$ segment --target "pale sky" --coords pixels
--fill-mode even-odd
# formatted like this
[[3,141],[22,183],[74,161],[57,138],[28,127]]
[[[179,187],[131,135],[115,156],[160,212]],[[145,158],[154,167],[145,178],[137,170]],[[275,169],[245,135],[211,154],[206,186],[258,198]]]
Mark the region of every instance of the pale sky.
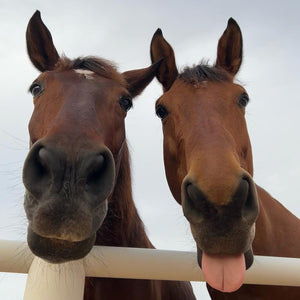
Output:
[[[26,55],[25,32],[28,21],[37,8],[41,11],[43,20],[51,32],[58,52],[73,58],[83,55],[96,55],[116,62],[121,72],[150,65],[149,46],[153,34],[159,26],[168,42],[173,46],[179,68],[198,63],[203,58],[208,58],[212,64],[215,60],[217,41],[225,29],[228,18],[233,17],[241,27],[244,40],[244,60],[238,79],[245,87],[251,99],[246,115],[253,150],[255,181],[296,215],[300,216],[299,180],[300,176],[300,123],[299,119],[300,105],[299,87],[300,71],[300,17],[300,1],[295,1],[187,1],[101,1],[28,1],[0,0],[0,56],[1,66],[0,135],[0,239],[26,240],[26,222],[23,209],[22,165],[28,150],[28,137],[27,126],[33,107],[31,96],[27,92],[29,86],[38,74]],[[165,179],[162,156],[162,136],[160,120],[154,114],[154,102],[161,94],[161,86],[154,80],[136,101],[133,109],[127,115],[126,125],[132,160],[133,187],[136,204],[152,241],[156,247],[162,249],[195,251],[195,244],[180,207],[171,196]],[[17,300],[22,299],[26,275],[0,274],[0,299]],[[197,299],[209,299],[204,284],[194,283]]]

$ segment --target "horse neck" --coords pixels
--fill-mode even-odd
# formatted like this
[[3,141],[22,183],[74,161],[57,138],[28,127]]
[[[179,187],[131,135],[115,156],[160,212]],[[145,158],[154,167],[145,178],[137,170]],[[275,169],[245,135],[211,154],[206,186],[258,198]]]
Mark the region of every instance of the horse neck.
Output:
[[256,233],[253,245],[253,250],[256,255],[284,256],[291,257],[300,257],[300,244],[294,241],[300,236],[300,220],[288,210],[279,202],[268,194],[265,190],[258,186],[257,185],[258,199],[259,197],[260,212],[256,224]]
[[125,141],[121,151],[120,159],[118,163],[119,167],[117,168],[116,183],[112,195],[108,201],[108,210],[107,215],[101,227],[97,232],[96,245],[118,246],[131,247],[140,247],[153,248],[153,247],[145,232],[144,225],[139,216],[133,200],[131,182],[131,178],[130,159],[127,145]]

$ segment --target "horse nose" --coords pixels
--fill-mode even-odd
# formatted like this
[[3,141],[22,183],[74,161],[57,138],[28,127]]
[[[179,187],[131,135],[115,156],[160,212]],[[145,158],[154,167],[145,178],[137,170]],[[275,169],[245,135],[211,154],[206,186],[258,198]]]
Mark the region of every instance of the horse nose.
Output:
[[69,190],[76,191],[80,190],[86,194],[97,199],[105,200],[112,190],[114,181],[114,163],[112,155],[108,148],[100,146],[97,150],[92,152],[87,150],[82,152],[80,156],[75,159],[70,159],[66,153],[57,149],[56,147],[46,142],[39,141],[31,149],[25,161],[23,171],[23,182],[28,192],[33,195],[35,199],[40,199],[44,195],[51,191],[57,193],[63,190],[66,195]]
[[[255,185],[251,177],[247,174],[240,178],[238,185],[233,194],[229,202],[225,205],[219,205],[210,201],[209,196],[204,193],[193,181],[188,178],[185,179],[183,183],[182,202],[183,210],[186,217],[191,223],[198,223],[205,220],[211,220],[214,218],[225,221],[227,218],[230,223],[235,219],[240,220],[249,224],[254,223],[258,215],[259,208]],[[222,199],[220,199],[220,203],[222,203]]]

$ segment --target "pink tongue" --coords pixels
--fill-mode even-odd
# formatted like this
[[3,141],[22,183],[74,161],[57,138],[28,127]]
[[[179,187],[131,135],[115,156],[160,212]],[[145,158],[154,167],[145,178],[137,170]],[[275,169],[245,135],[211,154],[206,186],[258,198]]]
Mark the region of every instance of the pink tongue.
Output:
[[245,268],[245,259],[243,254],[235,256],[228,256],[230,255],[223,256],[213,255],[209,255],[203,252],[202,255],[202,271],[205,279],[208,284],[212,287],[220,291],[225,292],[233,292],[240,288],[244,280]]

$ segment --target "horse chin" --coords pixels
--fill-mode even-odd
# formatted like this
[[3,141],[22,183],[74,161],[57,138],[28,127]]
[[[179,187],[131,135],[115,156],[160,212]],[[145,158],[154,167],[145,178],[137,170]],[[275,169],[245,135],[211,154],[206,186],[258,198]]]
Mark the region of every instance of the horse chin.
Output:
[[[250,268],[253,263],[254,259],[252,247],[250,247],[244,254],[245,262],[246,266],[246,270]],[[198,264],[202,269],[202,257],[203,251],[199,248],[197,248],[197,256]]]
[[61,239],[43,237],[33,231],[29,225],[28,229],[28,233],[27,237],[28,245],[31,250],[33,254],[51,263],[63,263],[68,261],[77,260],[85,257],[89,253],[93,246],[96,238],[96,233],[95,233],[85,240],[79,241],[74,242]]

